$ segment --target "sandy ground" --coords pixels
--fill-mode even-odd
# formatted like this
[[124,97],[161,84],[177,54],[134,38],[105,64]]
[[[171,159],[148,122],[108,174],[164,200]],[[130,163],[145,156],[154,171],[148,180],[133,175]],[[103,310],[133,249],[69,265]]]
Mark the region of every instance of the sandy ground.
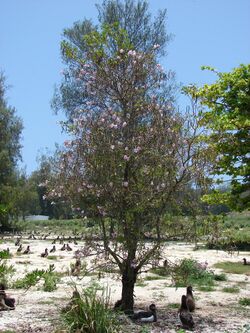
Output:
[[[0,332],[11,330],[18,333],[41,332],[51,333],[58,332],[57,328],[61,326],[60,309],[66,305],[72,293],[74,283],[81,288],[96,280],[101,285],[110,287],[112,303],[121,297],[121,281],[110,274],[105,274],[99,281],[96,276],[88,276],[81,278],[66,275],[62,277],[57,290],[53,292],[44,292],[39,284],[27,290],[19,289],[9,289],[7,293],[16,298],[16,309],[12,311],[0,311]],[[193,316],[196,324],[195,332],[232,332],[242,333],[250,332],[250,307],[239,307],[238,300],[243,297],[250,297],[250,265],[249,274],[245,275],[227,274],[228,282],[218,282],[214,291],[210,292],[195,291],[195,296],[197,308]],[[142,286],[135,286],[135,305],[139,308],[146,308],[152,301],[157,305],[158,315],[157,323],[147,324],[148,332],[157,333],[177,332],[180,328],[176,309],[171,308],[168,304],[180,302],[181,295],[185,293],[185,289],[171,287],[171,279],[164,278],[159,280],[145,280]],[[0,247],[0,251],[9,247],[13,257],[7,260],[9,265],[15,265],[16,271],[10,281],[14,281],[29,272],[37,268],[42,269],[48,269],[49,265],[53,263],[57,272],[67,272],[70,268],[70,264],[75,262],[74,251],[82,248],[83,242],[77,243],[79,245],[69,244],[73,248],[73,252],[59,251],[62,245],[56,244],[57,251],[51,255],[57,256],[56,260],[50,260],[40,256],[46,247],[50,250],[52,246],[51,241],[35,240],[23,240],[23,246],[30,245],[32,253],[28,255],[16,255],[17,248],[10,239],[5,238]],[[209,268],[218,273],[222,271],[213,268],[214,263],[224,261],[241,261],[243,257],[249,258],[249,253],[242,252],[231,255],[224,251],[208,250],[201,250],[193,251],[193,246],[182,243],[166,245],[163,256],[173,262],[178,259],[187,258],[194,258],[201,262],[207,260]],[[142,328],[125,318],[123,332],[143,332]],[[235,285],[240,286],[240,292],[236,294],[222,292],[222,287]]]

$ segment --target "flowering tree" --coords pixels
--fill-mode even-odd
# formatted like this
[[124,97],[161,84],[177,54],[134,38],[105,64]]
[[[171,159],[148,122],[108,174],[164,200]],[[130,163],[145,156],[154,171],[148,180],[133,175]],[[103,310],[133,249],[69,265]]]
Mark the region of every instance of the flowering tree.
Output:
[[[182,115],[174,109],[172,86],[173,72],[164,72],[161,65],[157,63],[156,54],[159,45],[153,45],[151,50],[146,53],[134,50],[126,33],[116,25],[104,26],[101,32],[93,32],[85,36],[86,50],[83,57],[78,57],[77,51],[66,42],[62,43],[63,53],[71,59],[70,77],[74,75],[79,80],[84,98],[82,105],[75,112],[75,117],[72,122],[64,122],[63,127],[73,138],[65,142],[65,148],[60,161],[60,172],[57,177],[57,184],[48,195],[70,201],[80,210],[84,210],[84,214],[94,217],[98,220],[106,253],[118,265],[122,278],[122,305],[124,309],[133,309],[134,284],[141,269],[160,248],[162,217],[170,200],[188,184],[201,183],[204,179],[203,174],[207,164],[205,148],[200,140],[199,119],[192,115]],[[112,240],[108,232],[110,218],[114,221]],[[153,241],[145,245],[145,236],[149,232]]]

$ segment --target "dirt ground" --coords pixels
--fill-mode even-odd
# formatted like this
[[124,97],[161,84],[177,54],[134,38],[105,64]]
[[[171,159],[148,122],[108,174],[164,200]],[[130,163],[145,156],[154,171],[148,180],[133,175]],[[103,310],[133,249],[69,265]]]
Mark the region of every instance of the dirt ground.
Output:
[[[112,303],[121,297],[121,283],[119,279],[106,273],[99,281],[97,276],[75,277],[65,274],[61,279],[56,290],[52,292],[44,292],[39,284],[26,290],[22,289],[8,289],[7,293],[16,299],[16,309],[12,311],[0,311],[0,332],[10,331],[19,333],[40,332],[52,333],[67,332],[60,329],[62,322],[60,315],[60,309],[66,305],[71,296],[74,285],[84,287],[95,281],[102,285],[110,287]],[[206,292],[195,290],[194,295],[196,300],[197,308],[193,316],[195,323],[195,332],[213,333],[220,332],[245,333],[250,332],[250,307],[243,307],[238,304],[239,299],[243,297],[250,297],[250,265],[248,274],[227,274],[228,281],[217,283],[214,291]],[[180,328],[176,309],[171,308],[171,304],[180,302],[181,297],[185,292],[185,288],[179,288],[171,287],[171,280],[164,277],[162,279],[152,280],[145,280],[135,288],[135,304],[137,308],[146,308],[151,302],[155,303],[157,307],[158,321],[152,324],[146,324],[142,326],[132,323],[128,318],[121,318],[123,325],[123,332],[139,332],[164,333],[177,332]],[[62,245],[56,244],[57,251],[53,254],[57,259],[51,260],[40,256],[46,247],[50,250],[52,247],[51,240],[31,240],[25,239],[23,243],[24,247],[29,244],[32,253],[28,255],[18,255],[13,240],[6,237],[0,245],[0,250],[5,250],[8,246],[13,257],[7,260],[8,265],[14,265],[16,270],[10,281],[14,281],[29,272],[37,268],[46,269],[53,263],[57,272],[67,272],[70,268],[70,263],[75,263],[74,252],[83,246],[83,242],[79,242],[77,246],[70,242],[73,252],[59,251]],[[173,262],[178,259],[187,258],[192,258],[202,262],[208,261],[208,268],[217,273],[223,272],[213,267],[216,262],[227,261],[240,262],[244,256],[249,258],[249,253],[242,252],[231,255],[224,251],[208,250],[203,249],[194,251],[192,245],[181,243],[167,244],[164,250],[163,256]],[[236,294],[223,292],[222,288],[236,285],[240,288],[240,292]]]

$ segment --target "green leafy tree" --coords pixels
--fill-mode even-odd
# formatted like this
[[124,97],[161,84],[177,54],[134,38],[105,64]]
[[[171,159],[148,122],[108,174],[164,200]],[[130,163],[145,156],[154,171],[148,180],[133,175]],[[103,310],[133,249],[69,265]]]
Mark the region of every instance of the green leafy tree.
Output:
[[8,221],[10,198],[11,198],[9,194],[11,189],[15,182],[15,171],[17,162],[21,157],[20,151],[21,149],[20,138],[23,126],[20,118],[16,116],[16,110],[8,105],[7,104],[5,97],[6,88],[4,75],[0,73],[0,223],[3,227],[7,225]]
[[241,65],[228,73],[220,73],[209,67],[203,67],[203,69],[208,69],[214,72],[218,78],[216,82],[209,85],[207,84],[200,88],[193,86],[186,87],[185,90],[192,98],[201,103],[201,105],[207,107],[203,109],[204,121],[204,125],[211,131],[207,139],[208,143],[213,149],[214,166],[213,173],[217,175],[226,175],[230,177],[231,181],[231,191],[222,193],[216,189],[212,195],[204,197],[211,203],[229,203],[233,208],[241,210],[249,207],[250,199],[250,156],[249,154],[250,140],[250,65]]
[[[80,77],[81,90],[85,97],[80,107],[75,110],[73,120],[62,122],[64,128],[73,139],[65,141],[65,149],[59,162],[60,170],[52,182],[49,197],[69,202],[84,215],[95,217],[99,224],[106,256],[118,266],[122,279],[122,305],[124,309],[132,309],[134,302],[134,288],[137,277],[143,266],[160,252],[162,219],[171,200],[189,184],[204,184],[204,170],[207,165],[207,151],[200,139],[199,119],[194,113],[182,115],[175,109],[173,95],[173,73],[164,70],[157,60],[159,46],[155,44],[145,51],[135,49],[126,31],[117,24],[103,26],[100,31],[94,31],[84,36],[85,50],[79,57],[78,49],[67,42],[62,42],[63,53],[74,65],[71,71],[75,81]],[[109,236],[109,220],[114,220],[112,242]],[[145,235],[152,237],[152,243],[145,244]]]

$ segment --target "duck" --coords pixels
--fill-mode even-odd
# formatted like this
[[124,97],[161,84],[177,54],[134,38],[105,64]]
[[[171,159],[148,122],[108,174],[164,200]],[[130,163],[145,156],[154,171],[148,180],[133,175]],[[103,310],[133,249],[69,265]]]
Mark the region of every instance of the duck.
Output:
[[28,254],[32,251],[30,251],[30,246],[28,245],[26,249],[23,253],[24,254]]
[[17,238],[16,243],[15,241],[15,246],[19,246],[21,241],[21,238]]
[[129,317],[134,320],[139,320],[141,322],[156,322],[157,320],[156,308],[155,304],[152,303],[149,307],[149,311],[141,311],[135,312]]
[[22,250],[22,244],[20,244],[17,250],[17,252],[21,252]]
[[243,265],[250,265],[250,263],[249,261],[248,263],[246,258],[243,258]]
[[41,253],[41,257],[47,257],[48,255],[48,249],[46,248],[44,253]]
[[192,330],[194,327],[194,323],[193,318],[189,310],[188,311],[187,302],[187,297],[186,295],[182,295],[181,301],[181,305],[179,311],[178,310],[179,318],[180,320],[184,329]]
[[67,242],[66,249],[68,251],[72,251],[72,249]]
[[63,251],[66,249],[66,245],[64,243],[60,250]]
[[5,291],[6,287],[5,284],[1,283],[0,284],[0,309],[5,310],[14,310],[15,308],[15,299],[8,296]]
[[50,251],[50,253],[52,253],[56,251],[56,248],[54,244],[52,248]]
[[71,271],[72,275],[79,275],[81,270],[81,260],[78,258],[76,261],[74,266],[72,267]]
[[189,311],[192,312],[195,310],[195,301],[193,295],[193,290],[192,286],[188,286],[187,288],[186,295],[186,303]]

